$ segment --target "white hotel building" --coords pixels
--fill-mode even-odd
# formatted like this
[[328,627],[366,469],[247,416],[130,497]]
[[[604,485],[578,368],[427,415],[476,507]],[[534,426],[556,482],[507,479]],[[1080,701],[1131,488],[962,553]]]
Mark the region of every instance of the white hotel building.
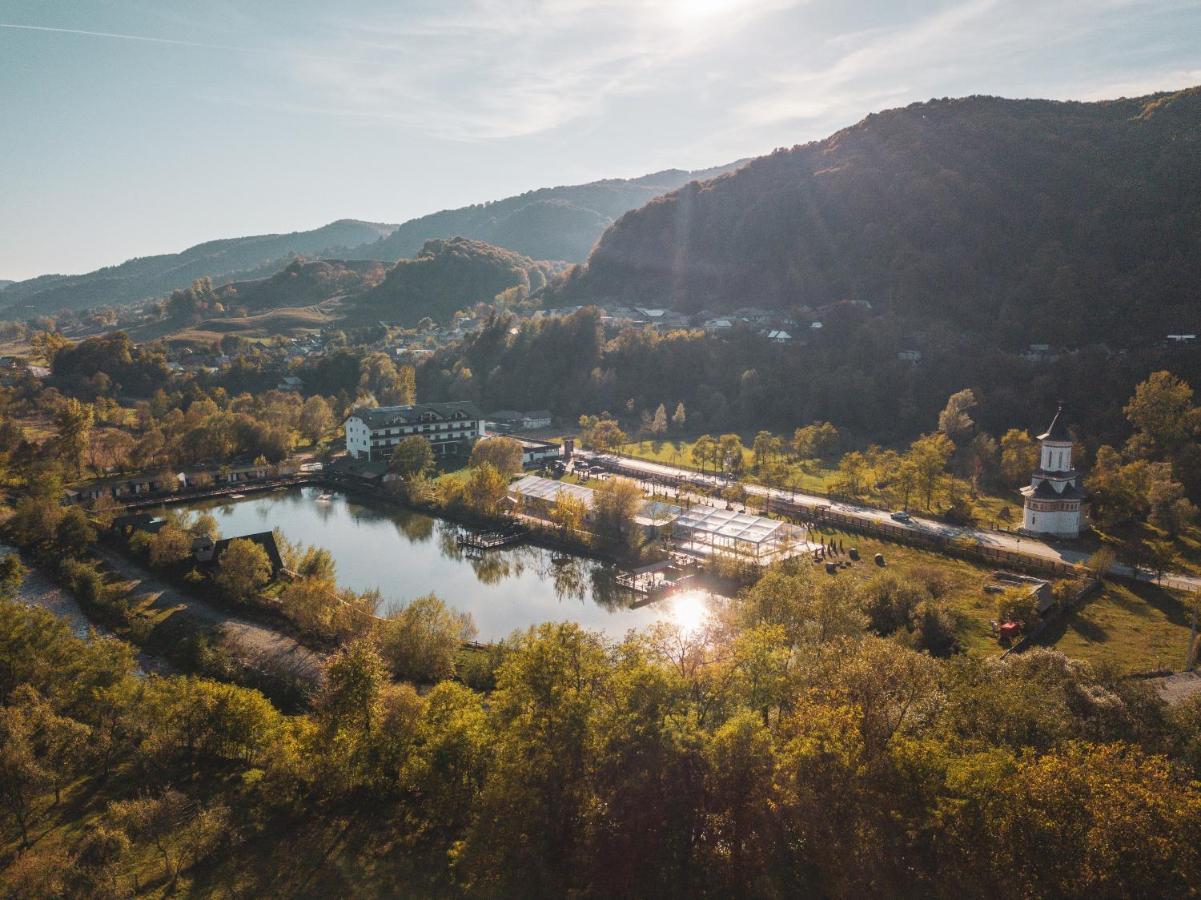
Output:
[[349,456],[355,459],[372,461],[389,457],[397,443],[407,437],[418,435],[428,440],[437,456],[468,452],[472,444],[484,434],[482,414],[471,401],[439,402],[390,407],[362,408],[354,411],[345,421],[346,446]]

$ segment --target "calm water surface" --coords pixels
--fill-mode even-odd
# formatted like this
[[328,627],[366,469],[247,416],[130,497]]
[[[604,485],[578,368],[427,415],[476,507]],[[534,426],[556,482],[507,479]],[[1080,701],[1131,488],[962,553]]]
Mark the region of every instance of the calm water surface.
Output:
[[321,489],[302,487],[219,504],[198,504],[215,515],[224,538],[279,528],[289,541],[327,548],[336,562],[338,584],[360,591],[378,587],[383,597],[382,613],[427,593],[435,593],[450,605],[473,616],[481,640],[493,640],[544,621],[572,621],[619,639],[628,630],[668,618],[686,627],[695,627],[705,615],[706,599],[686,594],[639,609],[630,608],[631,596],[612,587],[613,567],[584,558],[564,557],[541,548],[526,545],[490,551],[474,559],[456,546],[457,525],[422,514],[389,507],[372,508],[335,491],[332,500],[320,501]]

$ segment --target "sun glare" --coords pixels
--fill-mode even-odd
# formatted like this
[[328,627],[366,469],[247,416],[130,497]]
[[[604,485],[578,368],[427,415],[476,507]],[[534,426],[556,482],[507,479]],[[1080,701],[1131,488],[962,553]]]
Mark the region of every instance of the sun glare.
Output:
[[708,19],[724,13],[732,11],[744,2],[744,0],[676,0],[671,5],[672,16],[680,20],[697,20]]
[[702,629],[707,622],[711,613],[708,594],[700,591],[685,591],[671,597],[668,601],[668,619],[685,634],[694,634]]

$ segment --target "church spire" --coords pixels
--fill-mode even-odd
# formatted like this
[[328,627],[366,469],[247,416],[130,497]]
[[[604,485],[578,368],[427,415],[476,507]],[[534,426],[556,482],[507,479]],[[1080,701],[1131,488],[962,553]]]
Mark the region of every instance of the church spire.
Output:
[[1056,413],[1051,423],[1046,432],[1037,436],[1038,441],[1054,441],[1069,442],[1072,440],[1067,428],[1066,421],[1064,414],[1064,405],[1061,400],[1057,407]]

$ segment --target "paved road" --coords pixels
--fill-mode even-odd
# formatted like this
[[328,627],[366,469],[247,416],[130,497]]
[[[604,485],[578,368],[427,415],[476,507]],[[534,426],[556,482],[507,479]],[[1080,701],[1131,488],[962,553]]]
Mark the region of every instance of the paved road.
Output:
[[[1069,548],[1058,547],[1040,539],[1008,533],[956,526],[915,515],[907,524],[892,520],[888,511],[807,494],[747,483],[745,487],[748,493],[811,508],[827,507],[836,512],[868,522],[912,529],[917,532],[973,541],[981,545],[1030,557],[1073,564],[1084,563],[1088,557],[1087,553]],[[624,456],[617,457],[577,450],[577,456],[598,461],[619,461],[622,466],[660,478],[684,478],[713,487],[729,485],[729,480],[715,475],[702,475],[696,471]],[[1161,580],[1164,586],[1187,591],[1201,591],[1201,578],[1182,574],[1168,574]],[[1112,574],[1147,581],[1153,580],[1151,575],[1141,572],[1137,574],[1128,566],[1116,564],[1110,570]]]

